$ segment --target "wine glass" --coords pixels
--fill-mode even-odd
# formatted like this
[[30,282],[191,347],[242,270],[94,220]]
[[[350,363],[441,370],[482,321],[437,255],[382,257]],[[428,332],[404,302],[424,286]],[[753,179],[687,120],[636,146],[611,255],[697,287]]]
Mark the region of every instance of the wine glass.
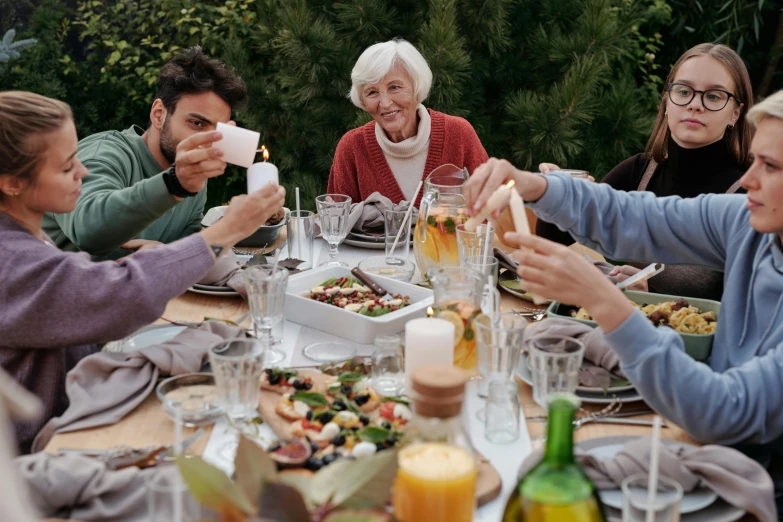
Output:
[[329,260],[318,266],[330,266],[349,267],[346,263],[337,260],[338,250],[338,244],[344,240],[348,232],[348,219],[351,207],[352,200],[349,196],[338,194],[327,194],[316,197],[316,202],[318,213],[320,217],[322,237],[329,243]]

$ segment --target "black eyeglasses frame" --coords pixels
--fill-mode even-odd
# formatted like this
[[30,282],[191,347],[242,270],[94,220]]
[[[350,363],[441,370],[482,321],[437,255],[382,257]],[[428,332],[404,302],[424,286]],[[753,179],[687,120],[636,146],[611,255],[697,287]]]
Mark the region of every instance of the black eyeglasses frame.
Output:
[[[678,106],[686,106],[690,104],[698,93],[701,97],[701,102],[703,107],[707,110],[713,112],[718,112],[724,109],[732,98],[739,104],[741,105],[742,101],[734,94],[728,91],[721,89],[709,89],[705,91],[695,89],[689,85],[677,82],[667,84],[667,90],[670,101]],[[727,95],[726,103],[719,109],[709,109],[704,102],[704,94],[711,91],[718,91]],[[686,103],[681,104],[674,101],[671,96],[672,88],[676,85],[681,85],[692,90],[692,96]]]

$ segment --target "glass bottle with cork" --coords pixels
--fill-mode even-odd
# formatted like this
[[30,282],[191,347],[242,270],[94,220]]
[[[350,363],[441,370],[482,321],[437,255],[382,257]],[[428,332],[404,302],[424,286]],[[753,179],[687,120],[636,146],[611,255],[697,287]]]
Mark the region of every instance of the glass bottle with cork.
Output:
[[502,522],[604,522],[603,508],[594,486],[575,459],[573,453],[573,424],[574,414],[580,403],[578,398],[572,394],[556,394],[550,398],[546,446],[542,460],[523,477],[509,499],[503,517]]
[[472,522],[476,501],[476,483],[478,468],[469,436],[464,430],[461,412],[468,375],[464,371],[449,365],[426,365],[414,369],[412,376],[412,397],[414,408],[414,418],[409,427],[398,456],[398,470],[393,493],[394,517],[402,522]]

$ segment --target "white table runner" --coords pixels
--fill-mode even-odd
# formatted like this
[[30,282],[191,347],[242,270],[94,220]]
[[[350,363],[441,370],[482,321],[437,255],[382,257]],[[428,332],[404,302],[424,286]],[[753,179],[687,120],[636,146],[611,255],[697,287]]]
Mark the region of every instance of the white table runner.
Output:
[[[524,410],[521,414],[520,430],[521,436],[516,442],[508,444],[493,444],[484,439],[484,425],[476,419],[476,412],[484,406],[484,401],[477,396],[475,389],[475,382],[469,382],[463,414],[474,448],[490,461],[501,476],[503,487],[502,492],[496,499],[476,510],[474,520],[480,522],[497,522],[501,520],[507,498],[517,483],[516,477],[518,469],[525,457],[531,453],[532,447],[524,418]],[[285,352],[286,357],[280,366],[317,366],[317,363],[306,358],[301,352],[304,347],[314,342],[336,340],[357,346],[359,355],[372,355],[373,346],[359,344],[301,325],[286,321],[284,326],[283,341],[279,348]],[[233,473],[233,453],[225,451],[226,445],[236,440],[236,432],[228,426],[224,419],[220,419],[215,425],[203,455],[205,460],[224,470],[229,475]],[[374,255],[383,255],[383,251],[358,248],[343,244],[339,248],[338,259],[354,266],[364,258]],[[317,239],[315,246],[314,257],[317,265],[328,259],[328,246],[323,240]],[[259,436],[270,441],[275,441],[275,435],[265,423],[259,430]],[[287,250],[284,246],[280,259],[287,257]],[[414,280],[420,280],[418,270]]]

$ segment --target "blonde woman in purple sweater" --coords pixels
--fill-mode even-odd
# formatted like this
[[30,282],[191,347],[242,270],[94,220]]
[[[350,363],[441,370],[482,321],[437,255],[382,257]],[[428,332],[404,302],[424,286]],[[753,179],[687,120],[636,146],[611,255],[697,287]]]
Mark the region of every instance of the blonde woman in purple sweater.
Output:
[[[119,261],[92,262],[88,254],[61,252],[40,229],[44,212],[65,213],[73,211],[80,193],[81,180],[89,173],[75,156],[78,140],[70,108],[65,104],[30,92],[0,92],[0,365],[44,402],[44,415],[35,422],[14,426],[21,451],[26,453],[36,433],[47,420],[62,413],[68,405],[64,389],[65,375],[79,359],[100,349],[97,345],[121,338],[160,317],[168,302],[201,278],[221,254],[254,231],[283,206],[284,188],[270,185],[250,195],[234,197],[224,218],[210,228],[170,244],[138,252]],[[218,132],[203,132],[186,139],[177,154],[178,176],[210,172],[222,160],[209,145],[220,137]]]

